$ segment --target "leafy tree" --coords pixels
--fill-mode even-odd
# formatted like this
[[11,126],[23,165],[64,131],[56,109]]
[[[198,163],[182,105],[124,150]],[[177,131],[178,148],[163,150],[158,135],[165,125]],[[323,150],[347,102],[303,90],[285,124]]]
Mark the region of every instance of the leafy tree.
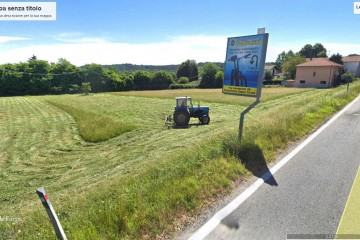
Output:
[[135,71],[133,75],[133,79],[134,89],[137,90],[147,90],[151,89],[151,83],[152,77],[149,72],[145,71]]
[[320,43],[316,43],[313,47],[313,52],[316,58],[317,57],[327,57],[327,51],[325,47]]
[[198,74],[199,76],[198,69],[198,68],[195,60],[188,60],[186,61],[181,63],[176,73],[176,78],[185,77],[189,78],[190,81],[198,80]]
[[181,77],[178,79],[178,83],[182,84],[186,84],[190,82],[189,81],[188,77]]
[[360,56],[359,54],[350,54],[347,56]]
[[2,70],[3,68],[1,80],[0,96],[16,96],[23,95],[28,91],[29,87],[29,79],[24,77],[23,73],[18,73],[19,71],[23,72],[28,70],[28,64],[26,63],[21,63],[17,64],[8,64],[2,65]]
[[218,71],[219,70],[217,66],[213,63],[208,63],[204,65],[202,75],[201,73],[201,78],[200,87],[203,88],[215,88],[216,86],[216,74]]
[[60,58],[56,64],[52,64],[50,68],[50,73],[52,74],[51,85],[54,87],[61,87],[61,93],[66,93],[71,92],[70,90],[71,86],[75,84],[79,86],[80,86],[82,81],[85,80],[85,74],[81,72],[79,68],[72,64],[67,60],[63,58]]
[[221,88],[223,86],[224,76],[224,72],[222,70],[218,70],[216,73],[215,78],[215,88]]
[[295,55],[293,51],[291,50],[290,49],[287,53],[284,51],[279,54],[275,63],[276,69],[279,69],[277,70],[282,71],[283,63],[288,59],[294,56]]
[[329,60],[339,64],[343,65],[342,54],[341,56],[338,52],[337,54],[333,54],[329,59]]
[[306,44],[299,52],[300,55],[306,58],[324,57],[327,57],[326,51],[327,52],[326,48],[320,43],[316,43],[313,47],[311,44]]
[[297,54],[292,57],[286,60],[283,65],[283,69],[285,73],[285,78],[288,79],[294,79],[296,74],[296,65],[306,62],[306,58],[300,55],[301,54]]
[[264,79],[268,81],[271,81],[273,79],[272,72],[270,70],[266,70],[265,73]]
[[74,85],[71,85],[69,90],[71,94],[72,93],[79,93],[81,89],[82,88],[78,85],[76,84],[72,84]]
[[86,95],[90,94],[88,93],[91,92],[91,86],[90,82],[83,82],[81,86],[81,89],[84,94]]
[[33,60],[37,60],[37,58],[33,53],[33,56],[28,59],[28,62]]
[[123,90],[125,86],[124,76],[120,74],[120,73],[116,67],[111,67],[109,68],[104,70],[104,74],[105,78],[104,80],[106,84],[107,89],[105,90],[110,91],[116,91]]
[[354,81],[355,77],[351,72],[347,72],[341,75],[341,81],[344,83],[350,83]]
[[327,55],[326,51],[323,51],[319,53],[318,52],[317,57],[323,58],[326,58],[327,56]]
[[134,88],[134,82],[133,75],[126,75],[124,79],[125,85],[123,90],[128,91],[133,90]]
[[306,44],[299,52],[300,55],[305,57],[307,58],[311,58],[315,57],[313,50],[313,46],[310,44]]
[[111,84],[109,80],[110,79],[106,77],[105,72],[103,68],[100,64],[96,64],[92,63],[93,64],[86,65],[85,69],[86,71],[85,82],[89,82],[91,86],[92,90],[92,92],[99,92],[110,91],[111,89]]
[[172,75],[164,71],[158,71],[156,72],[155,72],[152,78],[152,82],[151,80],[152,85],[152,89],[168,89],[171,83],[172,84],[174,81]]

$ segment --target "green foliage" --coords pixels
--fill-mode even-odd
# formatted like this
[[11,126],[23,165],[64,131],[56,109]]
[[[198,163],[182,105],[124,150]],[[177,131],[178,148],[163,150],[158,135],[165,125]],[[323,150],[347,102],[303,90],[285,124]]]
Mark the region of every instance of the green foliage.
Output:
[[145,71],[135,71],[133,75],[133,79],[134,89],[137,90],[147,90],[151,89],[151,85],[152,77],[150,73]]
[[170,85],[169,88],[170,89],[189,89],[198,88],[200,83],[200,80],[196,80],[198,81],[194,81],[187,83],[184,84],[180,83],[175,83]]
[[222,88],[224,79],[224,72],[222,70],[218,70],[215,76],[215,88]]
[[181,77],[178,79],[178,83],[181,84],[185,84],[189,83],[189,79],[186,77]]
[[317,56],[317,57],[322,58],[326,58],[327,56],[327,52],[326,51],[322,51],[318,53]]
[[[127,124],[113,119],[100,114],[71,106],[57,102],[58,101],[47,100],[47,102],[63,110],[73,116],[76,121],[78,125],[79,131],[80,136],[86,141],[95,143],[105,141],[124,133],[129,132],[135,129],[136,127],[135,125]],[[89,86],[89,83],[82,83],[85,84]]]
[[[0,223],[0,231],[16,231],[15,239],[53,239],[55,235],[41,204],[34,203],[34,188],[47,181],[46,187],[61,222],[69,239],[143,239],[170,238],[175,228],[181,228],[183,223],[178,220],[191,218],[210,202],[231,191],[234,182],[246,177],[274,159],[279,151],[287,146],[289,141],[295,141],[308,133],[318,124],[359,94],[360,83],[353,82],[349,94],[344,87],[326,90],[276,89],[277,98],[271,97],[275,89],[264,89],[265,99],[249,116],[246,122],[242,149],[238,148],[235,122],[238,116],[227,113],[242,111],[246,106],[239,106],[239,95],[230,102],[222,102],[220,89],[194,89],[189,93],[197,93],[218,103],[211,105],[215,121],[207,126],[181,130],[177,129],[169,130],[158,123],[163,121],[162,114],[173,107],[174,99],[154,98],[149,98],[147,94],[174,94],[182,91],[144,91],[116,94],[94,94],[88,97],[73,95],[30,97],[0,98],[1,118],[4,127],[0,131],[7,154],[1,158],[3,172],[0,176],[0,181],[8,183],[0,185],[0,210],[6,217],[15,215],[23,220],[18,223]],[[125,116],[131,116],[131,122],[141,122],[135,130],[101,143],[88,143],[78,140],[79,123],[76,114],[95,129],[103,122],[112,127],[123,121]],[[97,117],[101,118],[93,126],[88,122]],[[45,103],[44,99],[48,100],[58,107]]]
[[342,65],[344,64],[342,60],[343,56],[338,53],[337,54],[333,54],[329,59],[329,60]]
[[89,82],[83,82],[81,86],[81,90],[83,94],[88,95],[91,91],[92,90],[91,86]]
[[159,71],[154,73],[152,79],[151,84],[152,82],[151,89],[155,90],[166,89],[173,83],[174,83],[174,79],[172,75],[170,73],[163,71]]
[[284,62],[295,55],[293,51],[291,50],[290,49],[287,53],[284,51],[279,54],[277,58],[275,63],[276,69],[280,70],[281,71],[282,71],[283,65]]
[[178,78],[182,77],[186,77],[191,81],[198,80],[198,68],[195,60],[186,60],[186,61],[181,63],[176,73],[176,77]]
[[264,80],[271,81],[273,78],[271,70],[266,70],[265,73]]
[[306,62],[306,58],[298,54],[297,54],[292,57],[291,57],[285,61],[283,65],[283,69],[285,73],[285,78],[288,79],[295,79],[296,71],[296,65]]
[[54,94],[75,93],[80,91],[74,85],[81,86],[83,82],[89,82],[94,93],[100,92],[117,91],[121,91],[155,89],[168,89],[171,84],[174,83],[174,73],[159,71],[152,73],[144,71],[130,73],[120,72],[114,65],[106,68],[98,64],[90,64],[80,68],[76,67],[64,58],[60,58],[57,63],[50,64],[46,61],[33,57],[28,62],[15,64],[8,64],[0,65],[0,96],[33,95]]
[[219,70],[217,66],[215,64],[211,63],[208,63],[204,65],[201,75],[201,79],[200,86],[202,88],[213,88],[217,87],[217,82],[216,75]]
[[327,57],[326,51],[327,52],[326,48],[320,43],[316,43],[313,47],[311,44],[306,44],[299,52],[300,55],[306,58],[324,57]]
[[70,86],[70,90],[69,88],[70,93],[79,93],[81,89],[79,85],[75,84],[74,84]]
[[350,83],[354,81],[355,79],[355,77],[351,72],[347,72],[341,75],[341,81],[344,83]]

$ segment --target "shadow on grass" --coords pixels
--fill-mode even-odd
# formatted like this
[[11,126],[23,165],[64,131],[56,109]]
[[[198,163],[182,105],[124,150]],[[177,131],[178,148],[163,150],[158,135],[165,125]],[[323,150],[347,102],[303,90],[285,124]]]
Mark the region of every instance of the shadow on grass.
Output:
[[179,126],[175,124],[172,126],[170,127],[173,129],[188,129],[194,127],[204,126],[204,124],[200,123],[193,123],[183,126]]
[[261,149],[255,144],[251,143],[244,143],[240,149],[238,156],[240,159],[242,163],[253,175],[263,179],[265,183],[266,183],[272,186],[278,186],[278,184],[273,176],[269,170]]

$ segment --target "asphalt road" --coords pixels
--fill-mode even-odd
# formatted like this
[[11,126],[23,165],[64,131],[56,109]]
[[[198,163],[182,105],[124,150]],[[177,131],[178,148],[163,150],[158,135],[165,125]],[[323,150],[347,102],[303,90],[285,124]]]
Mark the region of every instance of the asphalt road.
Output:
[[333,122],[280,169],[273,175],[271,181],[267,181],[263,184],[233,212],[225,218],[219,224],[205,239],[286,239],[288,234],[326,234],[331,235],[336,233],[349,194],[360,163],[360,100],[357,100],[348,110]]

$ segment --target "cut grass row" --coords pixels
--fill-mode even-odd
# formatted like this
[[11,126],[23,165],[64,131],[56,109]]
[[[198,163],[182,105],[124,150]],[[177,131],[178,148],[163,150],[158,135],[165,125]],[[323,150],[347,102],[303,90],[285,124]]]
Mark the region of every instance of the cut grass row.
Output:
[[103,115],[76,107],[71,106],[60,103],[49,99],[47,102],[63,110],[73,116],[78,125],[80,136],[86,141],[95,143],[107,140],[115,137],[121,134],[134,130],[137,127],[133,124],[128,124]]
[[[211,104],[215,118],[210,125],[187,129],[175,129],[169,130],[150,124],[106,142],[87,147],[88,153],[82,151],[83,159],[70,167],[76,170],[81,163],[85,175],[78,181],[84,180],[93,170],[88,169],[90,158],[84,155],[88,154],[112,168],[118,168],[125,157],[124,152],[128,151],[134,158],[129,158],[127,173],[123,174],[114,174],[110,169],[102,168],[94,162],[99,171],[94,171],[92,189],[84,188],[89,182],[83,181],[80,190],[58,186],[54,188],[62,192],[54,202],[65,230],[71,239],[119,239],[152,238],[174,232],[174,226],[178,226],[186,220],[178,221],[186,216],[190,216],[214,197],[230,190],[234,180],[245,176],[250,172],[256,173],[259,169],[274,159],[278,150],[284,148],[289,142],[297,140],[360,93],[360,83],[353,83],[349,94],[342,88],[326,90],[314,90],[267,101],[261,104],[246,116],[246,121],[243,148],[238,149],[236,133],[239,108],[220,104]],[[51,226],[40,219],[47,218],[41,206],[23,217],[23,222],[12,226],[0,224],[0,229],[21,230],[17,237],[25,237],[29,239],[50,238],[54,236]],[[68,97],[54,100],[66,105],[79,104],[86,110],[105,113],[113,118],[118,110],[105,107],[115,101],[127,101],[124,97],[104,95],[94,95],[93,98]],[[157,108],[142,109],[147,114],[154,113],[147,121],[162,114],[165,109],[173,105],[173,101],[160,101],[165,107],[160,109],[159,100],[155,99],[149,101],[144,98],[132,98],[131,101],[138,104],[149,103]],[[144,160],[137,160],[140,165],[129,164],[137,155],[138,147],[145,156]],[[121,122],[132,122],[137,115],[125,114],[118,117]],[[107,174],[106,181],[101,181],[97,174]],[[102,158],[96,155],[97,150],[109,155]],[[230,113],[238,115],[232,118],[222,116]],[[126,147],[119,151],[113,145],[122,146]],[[71,154],[76,154],[79,149],[74,148]],[[87,102],[90,106],[82,105],[82,101]],[[156,152],[151,152],[151,148],[156,148]],[[154,159],[148,164],[145,160]],[[75,175],[77,171],[68,170]],[[112,152],[120,156],[113,157]],[[102,103],[105,108],[99,108]]]
[[[113,94],[124,96],[134,96],[154,98],[173,99],[180,96],[190,96],[193,100],[195,105],[197,101],[201,101],[213,103],[219,103],[234,104],[239,105],[246,106],[250,104],[255,101],[254,98],[245,97],[232,95],[227,95],[222,93],[222,89],[190,89],[179,89],[175,90],[141,91],[117,92]],[[314,89],[287,88],[286,88],[262,88],[262,94],[261,101],[263,102],[274,99],[295,94],[302,93],[306,91],[313,91]]]

